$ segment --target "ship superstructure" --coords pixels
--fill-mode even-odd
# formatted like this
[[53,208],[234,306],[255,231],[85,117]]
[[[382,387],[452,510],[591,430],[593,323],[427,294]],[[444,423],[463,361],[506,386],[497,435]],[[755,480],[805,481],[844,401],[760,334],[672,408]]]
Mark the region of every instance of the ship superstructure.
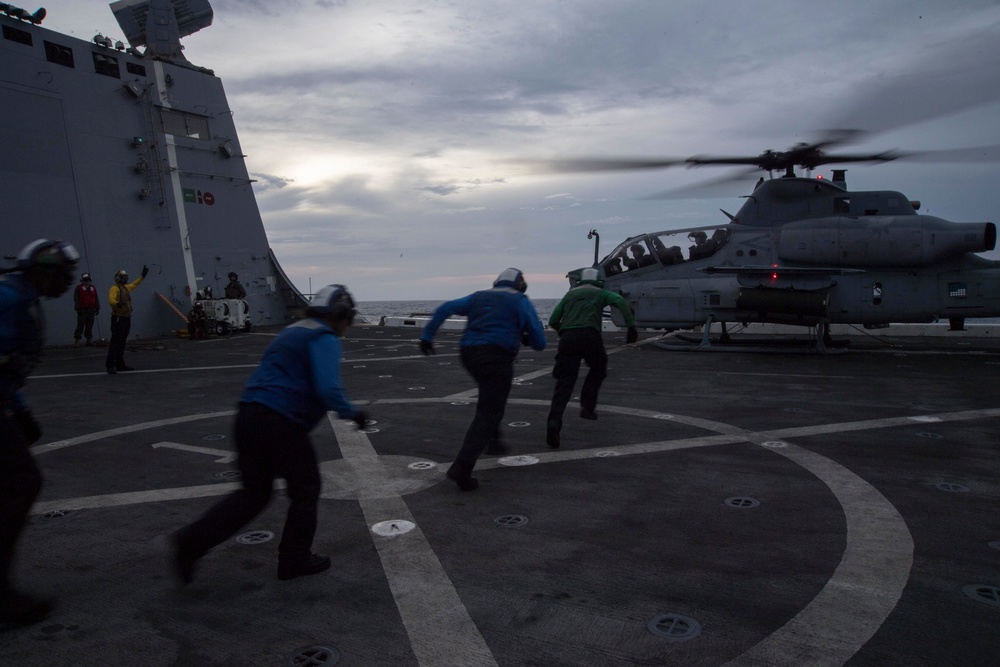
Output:
[[[0,6],[0,105],[3,121],[0,126],[0,249],[9,266],[20,247],[41,236],[73,242],[82,255],[79,272],[89,272],[104,299],[116,271],[123,268],[135,278],[145,263],[151,272],[134,294],[133,337],[150,337],[179,329],[196,293],[210,288],[218,298],[233,271],[246,288],[250,321],[255,325],[280,324],[293,318],[306,301],[283,273],[268,243],[223,83],[211,70],[188,63],[181,52],[180,37],[211,24],[212,12],[207,0],[124,0],[111,5],[131,46],[98,35],[89,42],[41,28],[44,15]],[[45,304],[50,343],[70,343],[75,322],[72,300],[66,297]],[[98,333],[109,337],[106,302],[102,307]]]

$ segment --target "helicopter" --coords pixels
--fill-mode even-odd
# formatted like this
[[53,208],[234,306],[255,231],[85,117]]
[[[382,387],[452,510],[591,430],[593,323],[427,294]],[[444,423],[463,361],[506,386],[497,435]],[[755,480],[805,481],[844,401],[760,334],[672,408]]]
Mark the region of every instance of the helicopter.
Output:
[[[912,151],[849,152],[844,146],[866,142],[875,135],[940,119],[1000,102],[1000,50],[994,49],[999,23],[988,22],[952,38],[924,43],[912,57],[878,66],[874,76],[862,76],[828,104],[810,102],[809,121],[830,128],[785,150],[767,150],[756,155],[628,158],[535,159],[526,163],[547,173],[634,171],[680,167],[728,166],[724,177],[669,192],[667,197],[691,199],[733,194],[733,184],[760,177],[735,215],[722,211],[729,220],[722,224],[641,234],[625,239],[601,259],[595,245],[594,264],[607,289],[621,294],[631,306],[638,327],[670,331],[703,327],[700,349],[711,349],[711,324],[720,322],[724,341],[728,323],[772,323],[815,328],[815,349],[826,353],[831,347],[830,324],[843,324],[882,329],[892,323],[949,322],[952,330],[964,329],[965,318],[1000,317],[1000,263],[977,255],[995,249],[998,233],[993,222],[953,222],[919,212],[921,203],[892,190],[853,191],[847,187],[844,164],[886,164],[898,160],[959,163],[1000,162],[1000,145]],[[813,177],[813,170],[832,164],[832,178]],[[626,323],[614,309],[609,316],[618,327]],[[582,268],[566,274],[574,286]]]
[[[843,131],[813,143],[800,143],[785,151],[767,151],[755,156],[696,156],[682,160],[562,160],[549,165],[555,171],[594,171],[712,165],[742,165],[747,169],[784,172],[780,177],[759,180],[736,215],[722,211],[730,221],[724,224],[640,234],[626,239],[600,260],[595,244],[595,264],[606,289],[622,294],[631,306],[638,327],[671,331],[704,326],[700,349],[711,349],[710,334],[712,323],[720,322],[725,340],[727,323],[771,323],[816,327],[815,349],[826,353],[831,343],[829,324],[843,323],[879,329],[893,323],[927,323],[947,319],[952,330],[963,330],[965,318],[1000,317],[1000,263],[975,255],[996,248],[997,232],[994,222],[956,222],[918,213],[921,204],[894,190],[850,191],[846,185],[845,169],[834,169],[832,179],[796,175],[796,168],[812,170],[822,165],[864,162],[886,162],[902,157],[903,153],[835,154],[826,150],[852,134]],[[611,319],[618,327],[626,324],[618,311],[612,311]],[[567,274],[571,285],[577,282],[581,268]]]

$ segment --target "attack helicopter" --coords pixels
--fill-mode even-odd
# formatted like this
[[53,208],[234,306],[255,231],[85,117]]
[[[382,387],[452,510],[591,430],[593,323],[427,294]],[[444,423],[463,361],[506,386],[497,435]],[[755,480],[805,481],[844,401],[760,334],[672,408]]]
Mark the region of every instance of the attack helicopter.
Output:
[[[602,259],[594,259],[606,288],[625,297],[634,312],[637,326],[668,331],[704,326],[701,349],[709,348],[711,324],[719,322],[726,337],[726,323],[776,323],[817,328],[816,349],[825,353],[830,343],[829,324],[840,323],[876,328],[893,323],[924,323],[948,320],[953,330],[963,328],[965,318],[1000,316],[1000,263],[975,255],[996,248],[997,232],[994,222],[956,222],[918,213],[921,204],[896,191],[849,191],[843,169],[833,169],[833,179],[796,175],[796,167],[810,171],[822,165],[867,162],[886,162],[902,157],[903,153],[831,154],[826,149],[844,140],[848,132],[809,144],[800,143],[786,151],[767,151],[755,156],[714,157],[697,156],[681,160],[593,160],[553,161],[548,168],[557,171],[594,171],[659,168],[677,165],[740,165],[782,175],[759,181],[735,215],[722,211],[730,220],[724,224],[640,234],[624,240]],[[618,311],[610,313],[615,325],[625,325]],[[567,275],[574,285],[581,268]]]
[[[997,232],[992,222],[955,222],[919,213],[920,203],[894,190],[853,191],[848,188],[843,165],[904,160],[927,162],[1000,162],[1000,145],[923,151],[845,152],[845,145],[866,142],[875,134],[939,119],[1000,101],[1000,50],[995,48],[998,23],[990,21],[962,32],[962,36],[922,42],[900,71],[874,69],[876,75],[857,78],[833,104],[818,106],[810,100],[810,120],[828,128],[855,128],[823,131],[812,140],[781,151],[768,150],[756,155],[696,156],[685,158],[533,160],[532,167],[547,172],[602,172],[714,166],[730,167],[730,173],[714,181],[670,193],[675,198],[716,196],[749,177],[770,176],[744,185],[745,203],[724,224],[641,234],[625,239],[603,258],[593,259],[607,288],[623,295],[632,307],[638,326],[669,331],[704,326],[700,349],[709,349],[711,324],[721,323],[724,338],[727,323],[777,323],[815,328],[817,349],[827,351],[831,323],[881,328],[893,323],[950,322],[952,329],[963,329],[965,318],[1000,317],[1000,263],[977,255],[995,249]],[[833,164],[832,179],[813,177],[813,169]],[[615,325],[625,325],[618,312],[610,311]],[[579,270],[568,273],[571,285],[578,279]]]

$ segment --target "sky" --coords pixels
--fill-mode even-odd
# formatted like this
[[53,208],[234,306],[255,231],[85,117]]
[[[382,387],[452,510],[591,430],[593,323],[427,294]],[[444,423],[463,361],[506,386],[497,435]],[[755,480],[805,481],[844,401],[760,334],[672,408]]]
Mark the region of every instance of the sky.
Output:
[[[536,161],[578,158],[684,158],[694,155],[753,155],[819,139],[826,130],[847,128],[867,131],[842,151],[926,151],[1000,146],[1000,1],[846,0],[831,2],[712,0],[212,0],[214,25],[182,39],[188,61],[213,70],[223,80],[270,244],[286,273],[303,293],[329,283],[345,283],[359,301],[452,299],[489,286],[503,269],[514,266],[524,271],[532,298],[558,298],[567,290],[566,272],[592,264],[595,248],[587,232],[598,230],[601,257],[626,238],[639,233],[725,223],[739,209],[757,177],[706,196],[653,197],[727,175],[725,167],[618,172],[541,173]],[[848,165],[847,184],[853,190],[897,190],[922,203],[920,212],[959,222],[1000,221],[1000,163],[994,150],[986,162],[901,161],[880,165]],[[106,1],[49,0],[43,26],[87,40],[99,32],[115,40],[123,38]],[[830,177],[829,165],[811,174]]]

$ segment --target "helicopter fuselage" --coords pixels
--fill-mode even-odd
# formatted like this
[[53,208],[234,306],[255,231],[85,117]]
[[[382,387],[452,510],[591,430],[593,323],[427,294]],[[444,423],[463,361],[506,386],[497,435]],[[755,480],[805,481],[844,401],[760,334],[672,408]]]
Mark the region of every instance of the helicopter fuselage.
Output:
[[[629,238],[598,263],[607,289],[623,294],[633,309],[637,326],[670,330],[688,328],[710,322],[770,322],[811,326],[822,322],[873,325],[1000,316],[1000,264],[975,255],[995,248],[997,227],[992,223],[958,223],[916,213],[919,204],[894,191],[850,192],[835,182],[805,178],[784,178],[761,183],[729,224],[645,234]],[[612,309],[612,320],[621,327],[625,321]]]

